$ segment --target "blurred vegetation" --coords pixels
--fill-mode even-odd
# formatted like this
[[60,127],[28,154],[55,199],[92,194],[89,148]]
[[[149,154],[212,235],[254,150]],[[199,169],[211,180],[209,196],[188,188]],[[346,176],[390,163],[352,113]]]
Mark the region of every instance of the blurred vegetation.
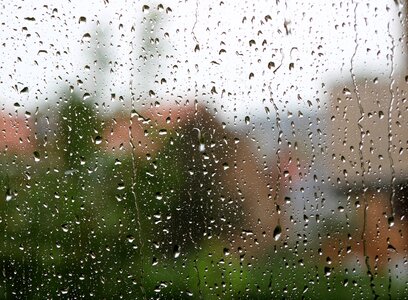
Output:
[[[219,200],[227,192],[218,185],[220,179],[217,170],[222,162],[215,159],[230,156],[232,148],[217,145],[203,152],[197,151],[200,142],[208,145],[215,141],[232,139],[233,135],[229,133],[208,114],[202,113],[195,120],[171,130],[163,137],[157,134],[160,129],[157,124],[149,126],[150,138],[160,140],[163,146],[152,156],[126,154],[118,157],[104,148],[103,130],[108,120],[102,120],[90,101],[84,101],[72,94],[51,119],[56,121],[52,135],[44,139],[47,143],[38,142],[36,156],[29,153],[17,160],[13,154],[2,154],[0,162],[1,195],[12,195],[10,201],[1,201],[0,227],[4,237],[0,253],[1,280],[0,293],[5,298],[22,298],[39,299],[60,297],[73,298],[174,298],[255,298],[259,299],[282,298],[324,298],[331,296],[342,298],[371,298],[370,283],[367,276],[358,272],[345,273],[343,268],[330,268],[289,249],[270,249],[256,257],[228,252],[228,237],[245,222],[245,214],[238,205],[231,207]],[[401,297],[406,287],[393,283],[391,291],[387,291],[388,277],[380,274],[374,283],[377,295]],[[198,121],[203,132],[214,132],[199,138],[195,127]]]

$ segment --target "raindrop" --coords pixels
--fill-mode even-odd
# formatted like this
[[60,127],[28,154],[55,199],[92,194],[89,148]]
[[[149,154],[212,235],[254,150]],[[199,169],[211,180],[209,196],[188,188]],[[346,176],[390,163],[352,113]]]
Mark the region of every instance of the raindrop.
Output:
[[20,94],[27,93],[29,92],[29,88],[28,87],[24,87],[24,88],[20,90]]
[[38,151],[34,151],[33,156],[34,154],[34,160],[35,162],[39,162],[40,160],[40,153]]
[[90,94],[88,93],[84,93],[83,96],[83,100],[86,100],[90,98]]
[[343,88],[343,94],[347,96],[351,95],[351,91],[347,88]]
[[273,237],[275,241],[278,241],[279,240],[281,236],[282,230],[280,225],[277,225],[274,230],[273,233]]
[[173,254],[174,258],[178,258],[179,257],[181,253],[180,250],[180,246],[176,245],[174,245],[173,250]]
[[100,136],[96,136],[94,139],[94,143],[98,145],[102,143],[102,137]]
[[13,194],[11,190],[9,189],[7,189],[6,192],[6,196],[5,200],[7,201],[11,201],[13,198]]
[[224,256],[229,256],[230,254],[230,250],[228,248],[224,248],[223,250]]
[[206,148],[205,149],[205,144],[204,143],[200,143],[199,146],[199,152],[204,153]]
[[142,8],[142,12],[147,13],[149,12],[150,7],[147,5],[143,5]]
[[393,218],[392,216],[388,218],[388,224],[390,227],[394,226],[394,216]]
[[64,224],[62,225],[61,226],[63,232],[68,232],[69,230],[68,224]]
[[82,41],[85,42],[90,42],[91,38],[91,35],[89,33],[85,33],[82,37]]

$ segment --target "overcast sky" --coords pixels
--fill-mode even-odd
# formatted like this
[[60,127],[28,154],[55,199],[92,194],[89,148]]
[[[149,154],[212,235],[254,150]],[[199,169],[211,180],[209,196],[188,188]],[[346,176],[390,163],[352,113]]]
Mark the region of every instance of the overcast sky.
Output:
[[[397,13],[403,9],[392,0],[358,1],[328,1],[324,0],[292,1],[174,1],[152,2],[128,1],[34,1],[10,1],[1,7],[0,54],[0,68],[1,106],[13,111],[13,104],[18,101],[24,110],[33,110],[37,107],[51,105],[56,94],[69,86],[82,95],[94,96],[92,101],[104,104],[106,113],[120,108],[122,95],[125,105],[129,105],[130,91],[143,97],[136,105],[190,100],[195,97],[213,107],[228,121],[237,116],[265,114],[265,102],[270,106],[270,94],[281,111],[316,110],[319,104],[323,105],[331,86],[350,80],[351,61],[355,65],[355,73],[368,79],[377,77],[387,79],[391,70],[391,53],[396,71],[403,69],[402,25]],[[143,35],[157,38],[155,45],[149,47],[141,41]],[[102,65],[103,54],[110,64]],[[140,54],[147,55],[147,62],[140,59]],[[152,34],[143,34],[143,30],[152,30]],[[150,21],[154,14],[158,22]]]

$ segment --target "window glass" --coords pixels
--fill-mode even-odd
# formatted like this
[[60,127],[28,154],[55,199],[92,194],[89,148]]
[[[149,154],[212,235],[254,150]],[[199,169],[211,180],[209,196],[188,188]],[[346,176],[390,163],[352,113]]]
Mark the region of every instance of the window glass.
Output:
[[242,299],[327,299],[407,298],[408,292],[407,199],[408,195],[407,6],[403,1],[226,1],[20,1],[0,3],[0,233],[0,293],[4,299],[92,298],[99,299]]

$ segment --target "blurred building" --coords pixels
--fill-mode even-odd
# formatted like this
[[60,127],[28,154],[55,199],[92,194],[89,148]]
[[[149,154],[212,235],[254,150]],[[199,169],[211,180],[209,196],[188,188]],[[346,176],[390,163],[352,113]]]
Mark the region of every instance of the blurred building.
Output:
[[14,154],[33,153],[35,150],[35,140],[33,130],[33,122],[26,116],[22,116],[18,114],[7,113],[3,112],[4,113],[0,113],[0,150],[2,154]]
[[334,88],[331,97],[331,102],[329,116],[330,122],[329,151],[331,155],[330,164],[332,168],[331,173],[334,181],[339,181],[339,185],[350,186],[362,185],[362,180],[366,186],[388,186],[391,182],[391,177],[395,177],[394,184],[405,182],[408,172],[408,133],[406,129],[408,124],[408,103],[407,98],[408,84],[397,73],[395,82],[391,85],[390,81],[378,81],[358,80],[355,87],[351,81]]
[[[363,78],[358,75],[353,83],[352,77],[348,82],[340,83],[333,87],[330,96],[330,102],[327,113],[328,126],[327,155],[325,159],[326,171],[331,188],[343,197],[342,205],[346,204],[346,209],[355,216],[350,218],[352,222],[358,225],[356,229],[348,232],[352,236],[354,245],[362,255],[364,242],[360,239],[364,236],[372,265],[385,264],[392,256],[405,257],[408,251],[408,245],[406,241],[408,230],[406,221],[408,189],[408,85],[406,79],[406,74],[395,74],[389,78]],[[347,256],[346,252],[338,251],[338,257]],[[330,248],[338,250],[342,247],[331,244]]]

